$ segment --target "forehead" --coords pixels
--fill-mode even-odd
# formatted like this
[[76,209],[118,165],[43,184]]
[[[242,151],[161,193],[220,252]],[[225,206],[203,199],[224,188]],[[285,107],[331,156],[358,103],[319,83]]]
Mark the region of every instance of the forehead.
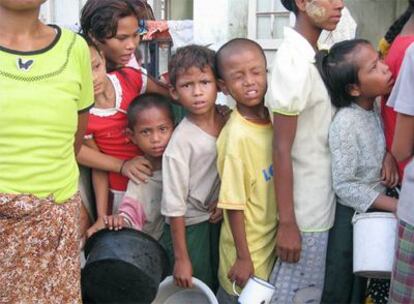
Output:
[[138,21],[136,17],[132,15],[131,16],[127,16],[119,19],[118,21],[117,28],[117,35],[122,34],[133,34],[137,31],[138,27]]
[[377,60],[378,60],[379,56],[377,52],[371,45],[367,44],[360,44],[355,51],[354,59],[358,66],[361,68],[365,67],[371,64]]
[[177,79],[177,82],[190,79],[192,78],[203,77],[211,77],[215,78],[214,73],[210,66],[209,65],[205,65],[201,68],[196,66],[192,66],[186,69],[181,69],[178,71],[176,79]]
[[167,121],[171,121],[170,117],[170,113],[167,108],[159,106],[151,105],[146,108],[139,110],[136,114],[136,121],[135,126],[141,126],[151,124],[156,125],[163,124]]

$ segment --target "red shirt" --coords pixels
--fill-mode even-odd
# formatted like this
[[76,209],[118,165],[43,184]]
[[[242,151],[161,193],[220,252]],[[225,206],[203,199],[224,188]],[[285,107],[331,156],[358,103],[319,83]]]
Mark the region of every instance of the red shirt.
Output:
[[[388,53],[385,59],[385,63],[388,65],[391,72],[395,81],[398,76],[404,57],[406,49],[414,42],[414,35],[407,36],[397,36],[392,44]],[[390,107],[386,106],[388,96],[383,96],[381,104],[381,113],[384,125],[384,130],[387,150],[391,152],[392,142],[393,142],[397,113]],[[403,162],[399,162],[399,173],[402,180],[404,169],[408,161]]]
[[[114,87],[116,100],[114,108],[105,109],[91,108],[89,112],[89,118],[88,125],[85,137],[94,139],[100,150],[104,153],[120,159],[129,159],[142,154],[138,147],[131,142],[126,135],[127,121],[126,111],[129,105],[135,97],[146,91],[146,77],[138,70],[126,67],[107,74]],[[118,173],[109,172],[109,185],[112,190],[125,191],[127,187],[128,179]]]

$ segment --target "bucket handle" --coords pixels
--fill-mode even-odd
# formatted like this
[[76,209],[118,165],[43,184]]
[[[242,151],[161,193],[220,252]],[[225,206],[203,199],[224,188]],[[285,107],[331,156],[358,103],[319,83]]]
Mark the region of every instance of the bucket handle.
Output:
[[238,296],[239,298],[240,294],[237,292],[236,287],[236,281],[233,281],[232,287],[233,289],[234,294]]
[[356,221],[356,216],[360,214],[358,211],[355,211],[351,221],[352,224],[354,225]]

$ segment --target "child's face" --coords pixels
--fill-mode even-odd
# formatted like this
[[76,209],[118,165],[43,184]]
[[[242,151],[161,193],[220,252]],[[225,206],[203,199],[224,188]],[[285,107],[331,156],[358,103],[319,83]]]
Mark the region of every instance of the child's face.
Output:
[[143,151],[145,155],[155,158],[161,157],[169,141],[174,129],[172,120],[167,110],[163,108],[151,107],[138,113],[136,119],[137,123],[135,125],[133,130],[128,130],[128,134],[131,141]]
[[138,33],[138,19],[134,16],[129,16],[119,19],[118,24],[117,31],[116,35],[112,38],[106,39],[104,43],[97,43],[100,49],[104,52],[105,58],[116,66],[124,66],[130,61],[131,57],[138,45],[140,41],[140,37]]
[[201,115],[210,111],[214,108],[217,95],[217,84],[215,76],[212,70],[209,66],[205,66],[202,70],[197,67],[192,67],[181,73],[177,77],[176,83],[175,87],[171,89],[171,94],[174,99],[179,101],[181,105],[187,109],[191,113],[195,115]]
[[354,59],[359,68],[358,77],[359,82],[356,86],[358,95],[367,98],[375,98],[375,97],[388,94],[391,90],[393,85],[393,80],[392,75],[387,65],[380,59],[379,55],[371,45],[363,44],[358,49],[355,55]]
[[305,12],[314,23],[316,25],[320,28],[330,31],[334,30],[339,22],[341,17],[341,12],[344,7],[343,0],[306,0],[305,7]]
[[107,78],[106,74],[105,59],[104,59],[102,54],[99,54],[95,47],[89,47],[91,54],[92,73],[93,75],[94,95],[96,96],[101,94],[104,92],[105,86],[105,82]]
[[263,102],[263,98],[267,89],[267,78],[266,63],[261,52],[253,47],[246,47],[246,49],[242,51],[238,50],[235,52],[230,54],[224,61],[222,66],[223,72],[223,79],[219,80],[219,82],[223,92],[232,96],[237,102],[239,104],[249,107],[253,107]]

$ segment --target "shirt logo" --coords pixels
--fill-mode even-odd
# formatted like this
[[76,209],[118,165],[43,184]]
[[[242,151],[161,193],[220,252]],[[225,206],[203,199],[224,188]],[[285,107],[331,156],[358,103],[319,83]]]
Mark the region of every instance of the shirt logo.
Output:
[[26,71],[30,70],[34,62],[34,60],[32,59],[25,60],[21,58],[18,58],[17,61],[17,68],[22,71]]
[[262,170],[262,173],[264,178],[266,182],[268,182],[272,179],[274,171],[273,173],[273,165],[270,165],[269,167]]

